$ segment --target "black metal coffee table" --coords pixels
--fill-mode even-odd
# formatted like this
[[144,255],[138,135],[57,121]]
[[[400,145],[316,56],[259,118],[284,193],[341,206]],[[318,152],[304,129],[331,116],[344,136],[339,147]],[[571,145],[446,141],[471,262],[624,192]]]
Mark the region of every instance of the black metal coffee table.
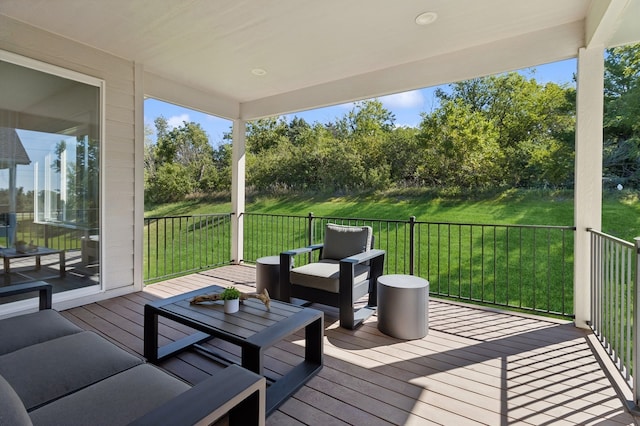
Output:
[[[157,362],[192,347],[207,351],[198,344],[216,337],[239,346],[241,350],[241,366],[264,376],[264,351],[288,336],[302,329],[305,329],[305,353],[304,360],[285,375],[274,381],[268,387],[266,397],[266,411],[268,415],[279,407],[289,396],[301,387],[323,367],[323,313],[314,309],[304,308],[273,300],[269,312],[261,301],[254,299],[245,300],[241,305],[239,312],[232,314],[224,314],[222,302],[208,302],[203,304],[191,305],[189,300],[198,295],[218,293],[224,289],[219,286],[213,286],[146,304],[144,312],[144,355],[151,362]],[[158,348],[158,320],[159,316],[193,328],[198,332],[162,347]]]

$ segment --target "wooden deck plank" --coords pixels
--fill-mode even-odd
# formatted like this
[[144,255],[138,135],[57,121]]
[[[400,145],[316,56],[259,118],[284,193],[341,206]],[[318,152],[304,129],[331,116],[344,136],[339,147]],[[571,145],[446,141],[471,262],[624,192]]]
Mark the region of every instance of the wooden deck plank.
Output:
[[[588,342],[589,333],[562,321],[526,315],[518,315],[432,299],[428,308],[429,332],[425,338],[411,341],[399,340],[379,332],[375,315],[356,331],[338,328],[336,309],[314,305],[325,312],[325,367],[268,418],[268,425],[423,424],[525,424],[602,424],[623,425],[634,424],[634,418],[626,411]],[[99,332],[131,351],[142,354],[143,307],[145,303],[210,285],[237,286],[244,291],[254,291],[255,269],[251,266],[227,266],[150,285],[144,291],[68,310],[63,314],[82,327]],[[191,383],[202,381],[223,366],[194,351],[186,351],[163,362],[162,367]],[[303,332],[298,332],[268,350],[265,357],[265,369],[268,375],[278,377],[293,367],[304,354]],[[160,322],[161,343],[182,338],[193,330],[162,318]],[[203,345],[218,351],[237,361],[240,354],[236,346],[215,339]]]

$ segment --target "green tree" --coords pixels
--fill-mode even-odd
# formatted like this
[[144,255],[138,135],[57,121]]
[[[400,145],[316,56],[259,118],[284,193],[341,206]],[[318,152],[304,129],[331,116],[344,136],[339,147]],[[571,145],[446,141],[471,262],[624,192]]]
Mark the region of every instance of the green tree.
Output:
[[[209,142],[207,134],[198,123],[184,121],[182,125],[169,130],[165,117],[159,117],[155,120],[157,139],[157,143],[153,151],[157,169],[157,171],[148,178],[153,185],[149,186],[157,189],[159,183],[154,181],[162,180],[167,185],[167,180],[173,177],[180,180],[190,191],[208,192],[216,188],[219,180],[217,174],[217,170],[214,166],[214,154],[213,149]],[[179,168],[164,168],[161,175],[161,168],[168,165],[179,165]]]
[[395,115],[385,108],[381,101],[374,99],[355,103],[353,108],[338,123],[341,130],[337,139],[340,143],[349,147],[342,147],[338,152],[348,153],[351,163],[350,173],[346,174],[341,182],[335,182],[340,187],[349,187],[353,185],[357,187],[372,188],[381,188],[390,185],[391,168],[385,154],[385,149],[387,142],[394,130]]
[[607,50],[605,61],[604,133],[604,175],[616,182],[623,182],[637,187],[640,183],[640,44],[633,44]]
[[271,117],[247,122],[246,141],[247,151],[254,154],[258,154],[276,147],[282,141],[288,140],[287,136],[289,132],[289,128],[284,118],[278,117]]
[[[550,83],[543,85],[514,72],[505,74],[474,79],[449,85],[448,90],[441,89],[435,90],[441,106],[430,114],[424,114],[421,128],[427,137],[435,138],[430,144],[441,143],[445,146],[435,147],[429,145],[431,150],[443,155],[456,147],[466,146],[470,151],[472,158],[467,160],[456,157],[457,161],[465,161],[467,168],[471,167],[473,175],[458,181],[470,185],[505,184],[513,186],[539,186],[547,184],[545,177],[552,176],[540,161],[540,152],[552,146],[570,160],[573,148],[567,135],[572,134],[575,120],[575,106],[573,102],[572,89]],[[561,171],[555,170],[554,183],[565,182],[571,178],[572,162],[562,161],[554,164],[563,166]],[[453,129],[457,133],[437,136],[437,125],[445,126],[440,130],[445,133]],[[422,177],[427,178],[423,172],[438,170],[433,166],[423,168]],[[451,180],[442,176],[432,176],[431,180],[442,181]],[[465,130],[458,124],[466,121],[472,130]],[[439,171],[453,173],[448,167],[440,166]],[[485,135],[473,133],[484,129],[490,132]],[[450,166],[450,160],[440,159]],[[461,138],[470,138],[466,142]]]
[[194,191],[193,182],[191,178],[189,170],[185,166],[175,163],[166,163],[159,166],[153,180],[150,181],[145,189],[145,199],[153,203],[175,202],[184,199],[184,197]]
[[157,160],[156,151],[156,147],[151,138],[153,132],[151,128],[145,123],[144,130],[144,176],[145,188],[147,188],[148,182],[153,179],[156,173]]
[[314,133],[312,126],[307,123],[304,119],[294,116],[292,120],[288,123],[285,135],[288,140],[292,143],[296,145],[303,145],[309,141],[313,137]]
[[499,133],[494,124],[481,111],[475,110],[473,105],[465,104],[462,99],[445,102],[443,106],[429,115],[424,114],[420,129],[419,139],[423,145],[423,162],[417,171],[421,180],[432,186],[448,187],[481,188],[500,184],[502,179],[502,170],[500,166],[504,159],[498,143]]
[[383,106],[382,102],[376,99],[355,102],[354,106],[345,117],[338,121],[338,127],[341,128],[341,137],[356,139],[362,137],[374,137],[391,132],[394,128],[395,116]]
[[217,183],[214,189],[217,190],[231,190],[231,181],[232,169],[231,165],[232,161],[232,143],[230,142],[220,144],[216,150],[214,150],[213,158],[214,166],[217,172]]
[[98,224],[99,198],[99,169],[100,165],[99,156],[99,141],[92,139],[88,136],[78,136],[74,143],[68,143],[63,140],[56,144],[55,150],[56,158],[51,167],[58,173],[62,173],[63,161],[63,155],[71,160],[66,162],[66,177],[67,194],[65,203],[62,207],[65,212],[66,220],[75,222],[88,228],[97,228]]
[[403,186],[407,185],[412,186],[416,186],[422,184],[418,172],[418,168],[424,155],[418,137],[418,129],[410,127],[400,127],[393,130],[383,142],[382,151],[389,167],[389,179],[394,183]]

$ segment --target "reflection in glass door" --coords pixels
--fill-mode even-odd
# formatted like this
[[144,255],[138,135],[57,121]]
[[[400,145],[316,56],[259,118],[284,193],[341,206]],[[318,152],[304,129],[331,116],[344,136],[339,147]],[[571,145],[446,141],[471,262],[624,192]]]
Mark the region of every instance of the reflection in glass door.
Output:
[[103,88],[102,81],[0,51],[0,256],[9,261],[9,271],[5,261],[0,272],[0,286],[40,280],[52,283],[56,293],[100,284],[100,186],[101,92]]

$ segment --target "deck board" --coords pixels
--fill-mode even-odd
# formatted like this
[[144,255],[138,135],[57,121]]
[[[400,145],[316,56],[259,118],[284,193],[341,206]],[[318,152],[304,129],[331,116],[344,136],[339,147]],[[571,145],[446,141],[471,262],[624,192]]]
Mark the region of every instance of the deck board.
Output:
[[[432,299],[429,306],[429,333],[425,338],[411,341],[395,339],[378,331],[375,315],[356,331],[339,328],[335,309],[320,307],[325,313],[324,368],[266,420],[268,425],[335,424],[374,425],[409,424],[477,425],[605,424],[618,425],[634,424],[635,418],[629,414],[588,341],[589,333],[566,322],[527,315],[519,315]],[[251,266],[227,266],[150,285],[143,291],[67,310],[63,314],[81,326],[101,333],[129,351],[142,355],[143,307],[145,303],[214,284],[224,286],[235,285],[246,291],[254,291],[255,269]],[[162,362],[160,366],[192,383],[198,383],[223,366],[195,351],[187,351]],[[266,352],[265,369],[268,376],[277,377],[287,372],[304,354],[303,335],[297,332]],[[161,344],[181,338],[191,332],[189,328],[161,318],[159,331]],[[240,358],[238,348],[225,342],[214,340],[205,344],[233,360]]]

